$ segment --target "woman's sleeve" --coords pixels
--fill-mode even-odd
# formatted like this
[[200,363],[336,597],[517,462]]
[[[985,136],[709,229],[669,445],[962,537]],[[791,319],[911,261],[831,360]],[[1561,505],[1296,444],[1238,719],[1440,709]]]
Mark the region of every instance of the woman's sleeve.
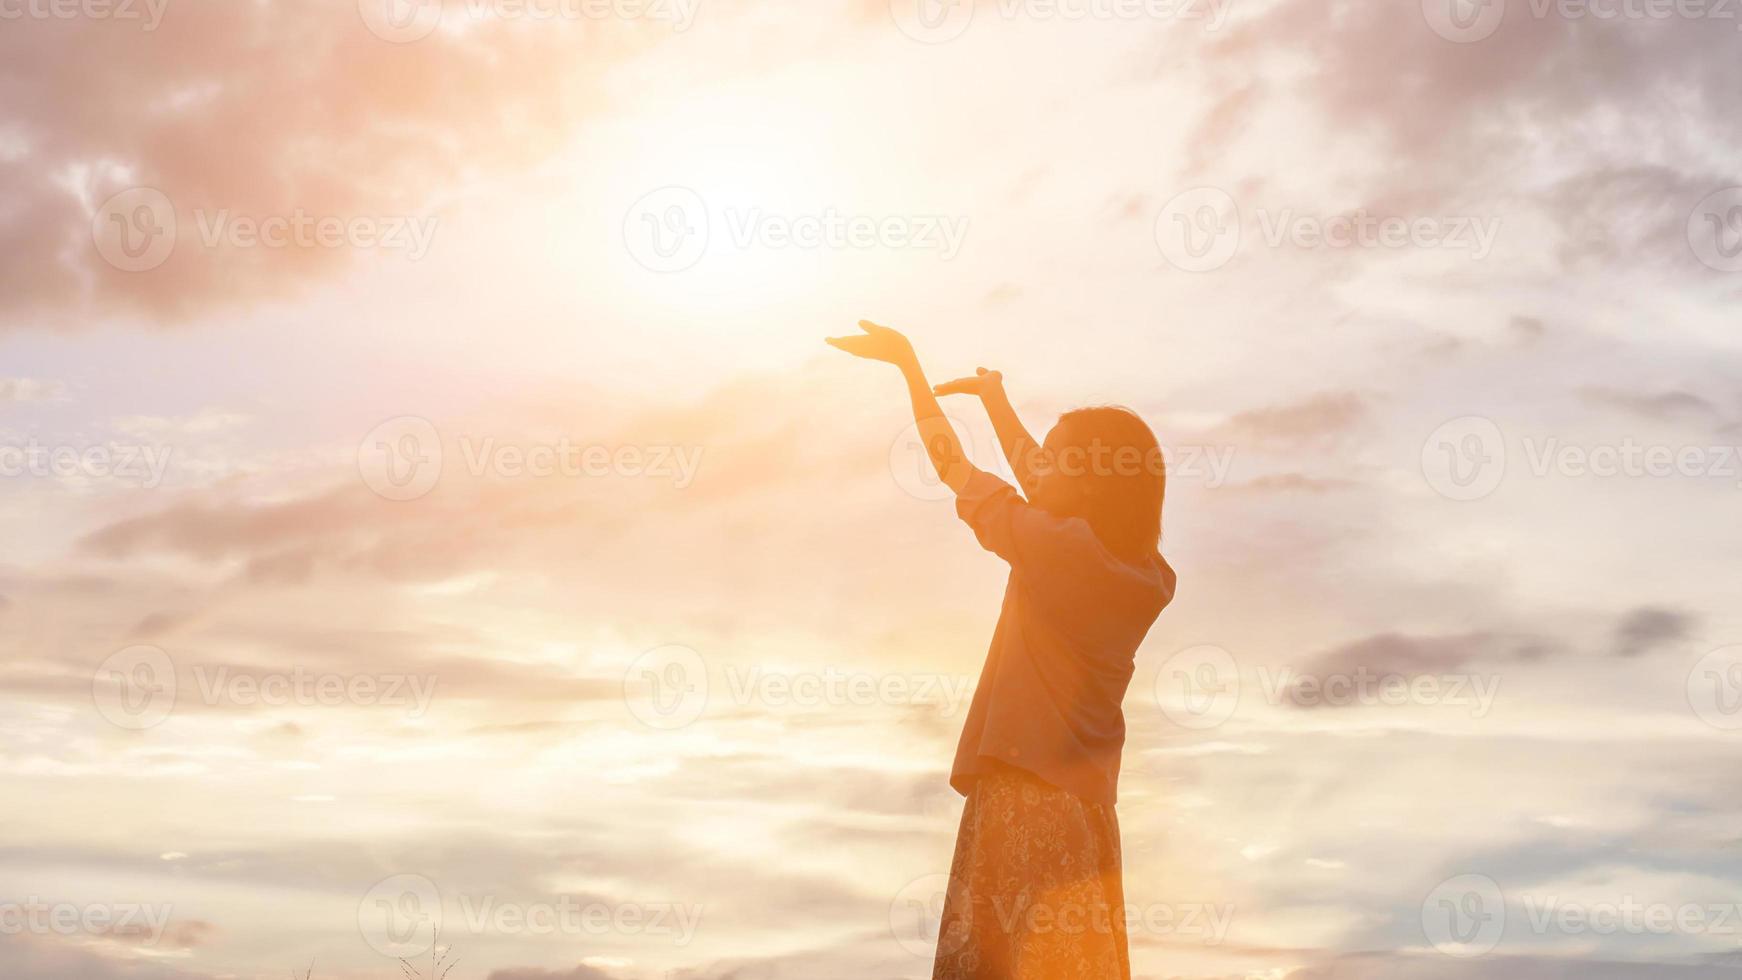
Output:
[[1073,563],[1082,559],[1085,545],[1092,544],[1092,533],[1083,521],[1058,518],[1027,502],[1009,484],[983,471],[975,471],[957,497],[957,513],[973,530],[981,545],[1025,572],[1051,578],[1069,571]]

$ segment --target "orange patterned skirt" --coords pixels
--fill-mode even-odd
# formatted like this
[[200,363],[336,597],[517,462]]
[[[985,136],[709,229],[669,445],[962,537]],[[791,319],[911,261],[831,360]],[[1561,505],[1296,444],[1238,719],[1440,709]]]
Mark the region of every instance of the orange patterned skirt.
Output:
[[933,980],[1129,980],[1130,972],[1121,869],[1120,837],[1114,807],[1088,803],[1024,770],[1002,765],[979,777],[967,799],[960,826],[939,933]]

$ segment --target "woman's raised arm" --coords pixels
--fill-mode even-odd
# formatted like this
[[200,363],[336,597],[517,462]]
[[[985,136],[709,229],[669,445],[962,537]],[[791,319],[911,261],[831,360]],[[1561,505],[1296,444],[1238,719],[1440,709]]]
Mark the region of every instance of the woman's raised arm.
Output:
[[976,470],[967,456],[955,431],[943,413],[936,397],[924,374],[910,341],[900,332],[863,319],[859,324],[863,334],[828,338],[827,343],[857,357],[893,364],[900,368],[908,386],[916,427],[939,478],[955,492],[960,493]]
[[1003,385],[1001,373],[981,367],[974,377],[959,379],[937,385],[934,390],[937,395],[964,394],[976,395],[980,398],[990,418],[1005,456],[1024,495],[1032,501],[1037,487],[1042,447],[1024,426],[1008,398]]

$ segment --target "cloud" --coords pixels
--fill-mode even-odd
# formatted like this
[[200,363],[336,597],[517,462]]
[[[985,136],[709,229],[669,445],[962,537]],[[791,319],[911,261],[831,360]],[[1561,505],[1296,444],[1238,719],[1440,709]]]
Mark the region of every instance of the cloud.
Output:
[[1645,962],[1607,962],[1585,958],[1573,959],[1492,956],[1463,962],[1446,956],[1415,956],[1373,953],[1340,957],[1330,963],[1289,973],[1286,980],[1566,980],[1571,977],[1588,980],[1733,980],[1742,973],[1737,970],[1717,965]]
[[65,385],[57,381],[48,381],[26,378],[0,378],[0,402],[22,403],[56,401],[65,398]]
[[1686,391],[1673,391],[1646,393],[1601,386],[1594,386],[1581,389],[1581,397],[1591,404],[1616,409],[1654,422],[1691,417],[1711,421],[1718,415],[1718,408],[1706,398]]
[[494,970],[488,974],[487,980],[616,980],[616,976],[597,968],[585,965],[579,965],[569,970],[548,970],[536,968],[514,968]]
[[1235,437],[1263,443],[1276,443],[1291,446],[1317,446],[1329,444],[1346,435],[1367,417],[1369,407],[1361,396],[1352,392],[1332,392],[1312,396],[1301,401],[1245,411],[1234,415],[1224,428]]
[[1652,652],[1662,646],[1687,638],[1696,621],[1695,617],[1682,611],[1653,607],[1641,607],[1626,614],[1615,630],[1615,655],[1626,658],[1636,657]]
[[22,935],[0,935],[0,975],[10,980],[212,980],[212,974],[189,971],[145,960],[113,958],[70,945]]
[[[335,269],[350,252],[306,243],[275,249],[205,242],[219,216],[257,220],[281,217],[393,220],[424,216],[437,197],[476,172],[512,170],[539,161],[563,141],[575,122],[600,104],[599,75],[670,28],[615,19],[467,20],[463,3],[450,3],[440,30],[412,43],[391,43],[372,33],[356,0],[314,0],[306,3],[172,3],[152,31],[138,20],[98,17],[9,19],[0,46],[7,98],[0,104],[0,132],[12,134],[0,171],[9,199],[0,212],[0,316],[53,318],[68,311],[122,312],[169,319],[281,295]],[[116,267],[104,259],[93,241],[93,221],[134,222],[135,210],[109,215],[99,209],[112,195],[131,187],[149,187],[165,195],[152,220],[174,219],[175,244],[164,263],[145,272]]]

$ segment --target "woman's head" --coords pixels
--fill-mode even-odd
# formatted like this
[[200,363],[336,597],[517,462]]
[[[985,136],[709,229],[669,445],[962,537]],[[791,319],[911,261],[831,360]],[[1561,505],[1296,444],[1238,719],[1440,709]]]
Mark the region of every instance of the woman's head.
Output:
[[1126,408],[1095,407],[1065,413],[1047,436],[1036,467],[1038,481],[1034,503],[1055,515],[1084,518],[1107,549],[1124,558],[1135,559],[1150,554],[1158,544],[1166,486],[1165,458],[1154,435],[1140,417]]

